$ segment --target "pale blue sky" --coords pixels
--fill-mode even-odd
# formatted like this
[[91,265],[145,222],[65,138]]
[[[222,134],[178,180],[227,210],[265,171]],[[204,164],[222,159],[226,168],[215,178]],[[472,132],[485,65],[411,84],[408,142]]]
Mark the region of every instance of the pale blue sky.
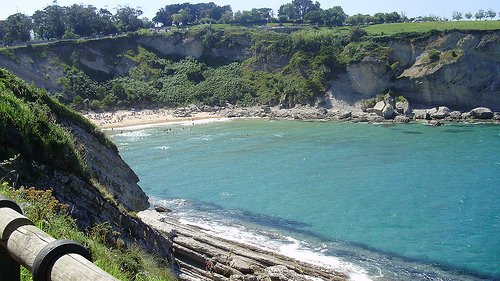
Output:
[[[341,6],[348,15],[353,15],[359,13],[372,15],[378,12],[406,12],[408,17],[424,16],[431,14],[451,19],[451,15],[453,11],[459,11],[464,13],[469,12],[475,13],[480,9],[486,10],[490,8],[497,12],[500,12],[500,0],[494,0],[387,0],[320,0],[321,8],[326,9],[335,6]],[[240,10],[250,10],[253,8],[272,8],[276,13],[281,5],[292,2],[292,0],[254,0],[250,1],[232,0],[181,1],[133,0],[58,0],[58,4],[62,6],[69,6],[73,4],[79,4],[92,5],[98,8],[108,7],[114,13],[112,9],[119,5],[128,5],[132,7],[142,7],[145,16],[151,19],[161,7],[171,4],[183,3],[187,2],[192,3],[202,3],[213,2],[219,5],[230,5],[234,12]],[[37,10],[41,9],[54,2],[51,0],[28,0],[16,1],[2,0],[0,12],[0,20],[4,20],[10,15],[19,12],[31,15]]]

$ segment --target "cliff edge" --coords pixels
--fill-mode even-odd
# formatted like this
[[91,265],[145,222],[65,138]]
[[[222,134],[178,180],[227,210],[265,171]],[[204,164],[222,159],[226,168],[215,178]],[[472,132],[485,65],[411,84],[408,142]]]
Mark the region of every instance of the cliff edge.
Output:
[[148,198],[137,184],[139,178],[121,158],[115,145],[97,128],[81,115],[70,110],[50,97],[46,91],[28,85],[8,71],[0,68],[0,178],[14,187],[33,187],[43,190],[51,189],[53,196],[63,204],[68,204],[71,215],[75,219],[79,227],[83,232],[101,223],[110,227],[109,242],[126,248],[137,245],[146,252],[156,255],[173,265],[171,254],[171,241],[152,228],[141,221],[134,213],[149,208]]

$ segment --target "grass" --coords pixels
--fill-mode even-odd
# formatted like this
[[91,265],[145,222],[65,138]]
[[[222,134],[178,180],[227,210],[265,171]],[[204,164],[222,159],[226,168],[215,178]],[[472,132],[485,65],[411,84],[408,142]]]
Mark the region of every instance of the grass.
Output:
[[500,21],[442,21],[438,22],[426,22],[404,23],[382,24],[372,25],[364,27],[369,35],[389,35],[406,32],[417,32],[421,33],[433,30],[444,31],[458,30],[467,31],[491,31],[500,30]]
[[[120,280],[136,280],[140,281],[153,280],[175,280],[175,276],[152,256],[144,254],[136,247],[132,247],[127,250],[123,250],[121,240],[110,241],[109,237],[113,235],[109,223],[98,224],[88,229],[86,233],[79,231],[74,220],[69,214],[68,210],[68,205],[62,204],[52,196],[52,190],[43,191],[37,190],[33,187],[29,188],[22,187],[16,190],[7,183],[0,181],[0,195],[15,200],[23,209],[24,215],[34,222],[35,226],[57,239],[69,239],[74,240],[80,243],[89,250],[93,259],[93,263]],[[32,280],[31,273],[23,267],[21,273],[22,273],[21,280]]]

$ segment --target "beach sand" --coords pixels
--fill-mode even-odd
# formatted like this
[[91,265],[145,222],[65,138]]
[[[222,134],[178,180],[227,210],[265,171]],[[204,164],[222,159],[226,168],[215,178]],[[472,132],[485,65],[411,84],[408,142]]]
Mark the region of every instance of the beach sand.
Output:
[[90,112],[82,114],[88,119],[102,129],[109,129],[129,127],[142,125],[157,124],[172,122],[192,121],[204,119],[217,118],[222,118],[221,116],[217,116],[207,112],[200,112],[191,117],[174,117],[172,110],[164,109],[157,109],[153,110],[148,109],[144,110],[121,110],[110,112],[101,112],[103,113]]

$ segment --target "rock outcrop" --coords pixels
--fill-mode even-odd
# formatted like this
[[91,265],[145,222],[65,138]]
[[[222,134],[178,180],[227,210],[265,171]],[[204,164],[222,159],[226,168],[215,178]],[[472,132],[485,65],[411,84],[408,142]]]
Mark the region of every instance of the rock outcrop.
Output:
[[281,255],[250,246],[228,241],[205,233],[199,228],[181,223],[172,218],[163,215],[153,210],[149,210],[137,213],[144,222],[161,231],[173,240],[173,245],[175,261],[180,267],[179,280],[199,280],[203,281],[220,280],[253,280],[257,281],[272,280],[292,280],[299,281],[315,279],[320,280],[347,280],[348,276],[342,273],[317,267],[313,265],[301,262]]
[[442,35],[434,35],[424,40],[414,42],[406,41],[393,41],[386,44],[392,50],[391,54],[383,59],[371,57],[366,57],[360,62],[348,66],[345,73],[339,75],[337,79],[330,82],[332,86],[329,92],[334,92],[333,96],[338,97],[335,93],[339,93],[340,98],[351,99],[355,102],[374,97],[390,87],[403,96],[412,104],[417,104],[427,106],[442,106],[462,110],[471,110],[472,108],[485,106],[500,112],[500,32],[453,32]]
[[78,141],[78,143],[85,151],[86,159],[88,164],[91,168],[93,178],[102,185],[106,187],[110,193],[114,196],[118,203],[123,205],[127,210],[134,211],[139,211],[147,209],[149,205],[148,197],[137,183],[140,181],[135,173],[122,159],[118,152],[107,147],[97,140],[93,134],[91,134],[76,124],[66,121],[64,124]]

